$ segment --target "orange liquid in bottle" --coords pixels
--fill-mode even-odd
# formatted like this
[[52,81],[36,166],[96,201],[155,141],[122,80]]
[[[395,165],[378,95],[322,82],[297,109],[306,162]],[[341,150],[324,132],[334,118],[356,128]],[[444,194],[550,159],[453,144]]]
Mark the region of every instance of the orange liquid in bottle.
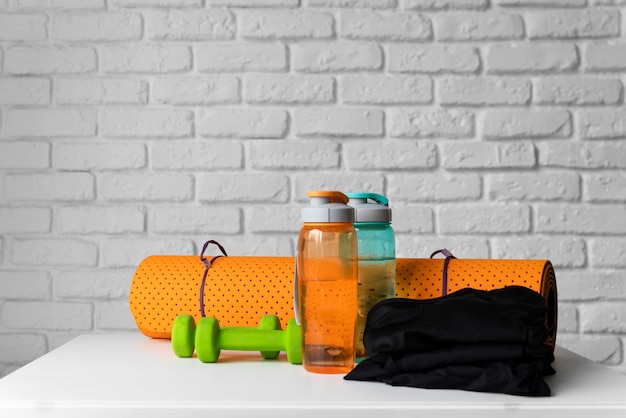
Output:
[[302,231],[299,243],[302,253],[298,260],[299,290],[304,347],[303,346],[303,365],[306,370],[317,373],[348,373],[355,365],[355,339],[357,308],[358,268],[356,256],[355,233],[350,225],[347,230],[344,224],[325,224],[322,229],[318,223],[316,228],[312,225],[305,226]]

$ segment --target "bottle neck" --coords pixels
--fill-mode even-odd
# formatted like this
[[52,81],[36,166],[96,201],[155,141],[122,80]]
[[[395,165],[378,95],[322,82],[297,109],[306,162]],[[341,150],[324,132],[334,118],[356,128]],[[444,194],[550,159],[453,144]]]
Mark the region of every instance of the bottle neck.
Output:
[[353,222],[303,222],[303,226],[306,227],[314,227],[318,228],[329,227],[340,227],[353,226]]

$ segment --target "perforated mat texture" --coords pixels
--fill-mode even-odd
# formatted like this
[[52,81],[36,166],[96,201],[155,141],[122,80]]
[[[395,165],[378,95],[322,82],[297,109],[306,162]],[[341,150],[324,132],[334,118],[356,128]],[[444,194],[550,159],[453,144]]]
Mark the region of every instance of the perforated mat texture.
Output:
[[[293,291],[295,258],[291,257],[243,257],[229,256],[216,259],[208,273],[203,295],[205,315],[216,317],[221,326],[256,326],[263,315],[274,314],[279,316],[283,329],[293,315]],[[139,265],[133,278],[129,300],[130,308],[138,327],[145,335],[155,338],[170,338],[172,323],[178,314],[191,314],[197,321],[200,317],[200,296],[201,280],[205,268],[198,256],[149,256]],[[550,337],[546,343],[554,347],[556,337],[557,315],[557,297],[555,273],[550,262],[546,260],[504,260],[450,259],[447,270],[447,294],[465,288],[490,290],[512,285],[524,286],[537,292],[546,299],[548,307],[548,325]],[[417,299],[428,299],[442,296],[443,259],[425,259],[397,258],[396,296]]]

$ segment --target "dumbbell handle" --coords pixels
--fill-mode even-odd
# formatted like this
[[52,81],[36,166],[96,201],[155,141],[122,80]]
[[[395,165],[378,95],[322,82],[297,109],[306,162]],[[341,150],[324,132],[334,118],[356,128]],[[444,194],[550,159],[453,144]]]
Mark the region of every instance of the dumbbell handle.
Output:
[[231,327],[224,327],[219,330],[217,345],[222,349],[227,350],[256,351],[281,351],[285,349],[285,331],[279,330],[264,330],[253,328]]

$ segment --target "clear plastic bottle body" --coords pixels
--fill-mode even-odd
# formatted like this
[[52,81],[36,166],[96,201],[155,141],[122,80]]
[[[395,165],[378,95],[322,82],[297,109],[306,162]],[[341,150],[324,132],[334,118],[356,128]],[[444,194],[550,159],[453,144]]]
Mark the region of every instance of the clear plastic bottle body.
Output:
[[389,223],[383,222],[354,223],[358,241],[358,297],[356,343],[356,357],[361,359],[367,356],[363,343],[363,337],[368,311],[377,303],[385,299],[395,297],[396,291],[395,287],[396,283],[395,240],[394,232]]
[[303,335],[303,365],[307,371],[319,373],[348,373],[355,365],[355,340],[357,301],[357,282],[358,272],[356,231],[351,223],[304,223],[299,236],[297,264],[298,274],[298,288],[301,324]]

